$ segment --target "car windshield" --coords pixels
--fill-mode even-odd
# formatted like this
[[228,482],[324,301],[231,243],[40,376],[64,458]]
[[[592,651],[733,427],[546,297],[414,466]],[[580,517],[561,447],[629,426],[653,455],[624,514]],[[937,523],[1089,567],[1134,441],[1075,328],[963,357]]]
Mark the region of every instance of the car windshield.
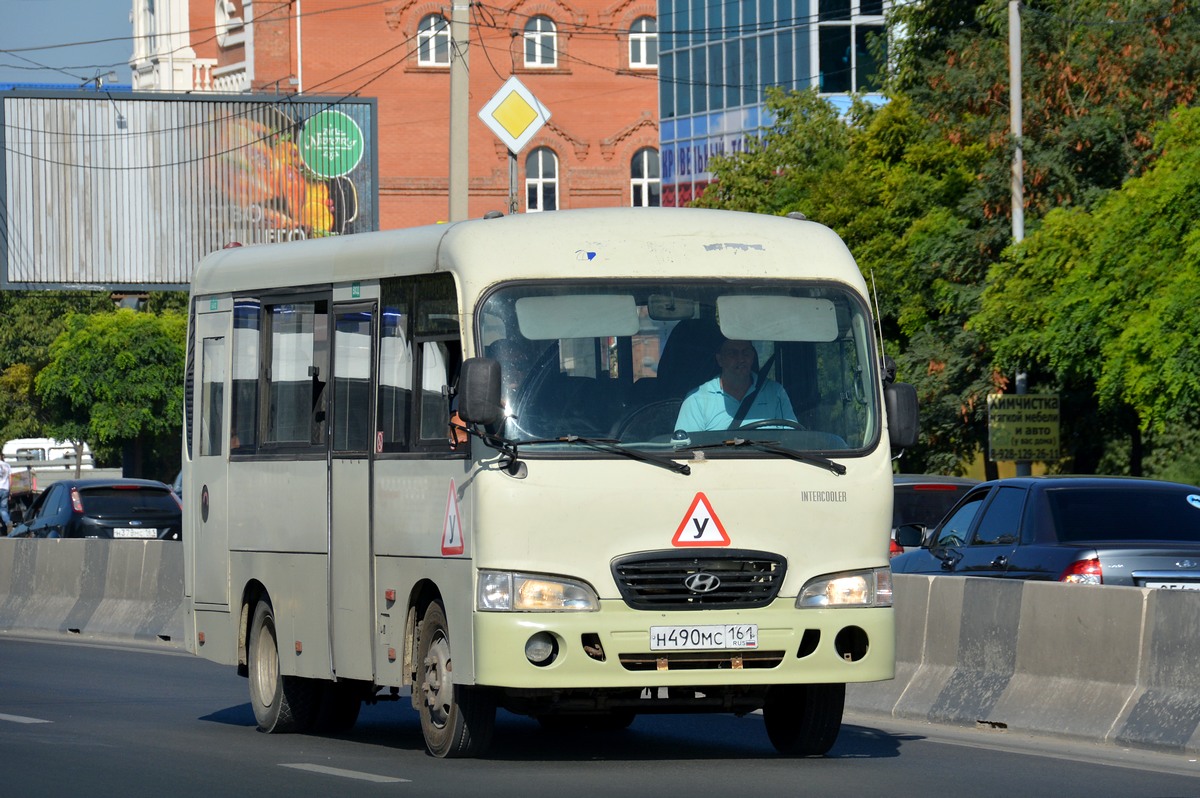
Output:
[[85,514],[92,516],[104,516],[178,512],[180,507],[169,491],[157,488],[137,486],[139,487],[97,487],[80,490],[79,495]]
[[1046,497],[1059,539],[1063,542],[1115,540],[1143,540],[1200,542],[1200,493],[1184,488],[1176,490],[1158,490],[1112,487],[1092,488],[1061,488],[1046,491]]
[[497,432],[515,442],[556,448],[558,437],[579,436],[662,453],[703,448],[706,456],[772,456],[771,449],[722,444],[736,439],[768,442],[783,449],[840,456],[872,447],[879,436],[878,377],[872,362],[872,339],[866,310],[850,291],[837,285],[774,281],[730,281],[525,283],[499,287],[485,298],[477,315],[483,355],[500,362],[506,419]]

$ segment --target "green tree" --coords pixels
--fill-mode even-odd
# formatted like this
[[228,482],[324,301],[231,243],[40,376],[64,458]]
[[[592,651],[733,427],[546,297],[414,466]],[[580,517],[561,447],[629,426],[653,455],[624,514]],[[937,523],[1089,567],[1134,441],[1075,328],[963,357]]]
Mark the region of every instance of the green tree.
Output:
[[[1195,365],[1200,357],[1200,320],[1194,311],[1200,302],[1197,267],[1200,257],[1200,109],[1181,110],[1156,133],[1156,158],[1147,172],[1107,195],[1091,209],[1059,209],[1051,212],[1040,229],[993,268],[974,327],[993,343],[998,364],[1005,369],[1023,362],[1071,383],[1090,386],[1102,412],[1126,416],[1141,435],[1150,434],[1162,445],[1185,439],[1177,429],[1193,427],[1200,418],[1200,388]],[[1130,471],[1141,474],[1141,451],[1130,449]]]
[[36,377],[36,391],[49,418],[48,431],[55,437],[87,440],[94,444],[123,447],[126,453],[123,464],[126,475],[171,479],[179,464],[186,326],[186,316],[172,311],[156,314],[123,309],[113,312],[68,316],[65,329],[50,347],[50,361]]
[[33,388],[34,377],[48,362],[50,345],[63,330],[67,316],[71,313],[88,313],[112,310],[112,303],[107,293],[95,292],[27,291],[0,291],[0,377],[0,440],[22,437],[41,437],[44,433],[45,416]]
[[748,138],[745,151],[714,157],[710,162],[710,170],[720,178],[692,204],[697,207],[723,208],[758,213],[786,214],[801,207],[826,176],[839,173],[846,162],[851,138],[851,126],[842,123],[836,110],[813,90],[801,92],[785,92],[775,86],[766,89],[765,103],[768,117],[774,121],[756,137]]

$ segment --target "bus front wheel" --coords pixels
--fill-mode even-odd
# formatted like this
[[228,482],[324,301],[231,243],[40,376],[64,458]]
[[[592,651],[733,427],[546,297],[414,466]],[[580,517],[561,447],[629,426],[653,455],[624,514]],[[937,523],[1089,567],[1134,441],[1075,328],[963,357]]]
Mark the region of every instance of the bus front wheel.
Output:
[[249,687],[252,705],[259,731],[271,733],[306,732],[313,724],[319,698],[315,682],[301,677],[281,675],[280,670],[275,620],[270,602],[262,601],[256,605],[251,625],[249,643]]
[[417,655],[419,699],[417,703],[423,735],[429,752],[438,758],[467,757],[481,754],[489,745],[494,727],[496,708],[493,698],[481,688],[454,684],[451,650],[445,610],[440,601],[434,601],[427,608],[418,627]]
[[768,690],[763,708],[764,722],[769,739],[779,753],[789,756],[819,756],[828,752],[839,734],[844,707],[845,684],[775,685]]

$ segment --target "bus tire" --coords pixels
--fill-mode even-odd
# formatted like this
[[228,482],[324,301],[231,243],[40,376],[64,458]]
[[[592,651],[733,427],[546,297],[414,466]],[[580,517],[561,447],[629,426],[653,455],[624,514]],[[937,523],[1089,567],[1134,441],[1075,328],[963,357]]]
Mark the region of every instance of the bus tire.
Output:
[[256,604],[251,624],[249,641],[248,672],[251,703],[259,730],[268,733],[305,732],[313,726],[319,695],[315,680],[281,674],[275,621],[271,604],[264,600]]
[[810,684],[806,685],[778,685],[768,689],[763,709],[764,721],[769,740],[780,754],[799,757],[825,755],[833,745],[839,733],[844,709],[845,684]]
[[423,736],[430,754],[440,758],[475,757],[487,749],[494,729],[496,709],[493,697],[482,688],[454,684],[448,625],[443,604],[435,600],[426,609],[417,629],[417,683],[414,690],[419,694],[418,708]]

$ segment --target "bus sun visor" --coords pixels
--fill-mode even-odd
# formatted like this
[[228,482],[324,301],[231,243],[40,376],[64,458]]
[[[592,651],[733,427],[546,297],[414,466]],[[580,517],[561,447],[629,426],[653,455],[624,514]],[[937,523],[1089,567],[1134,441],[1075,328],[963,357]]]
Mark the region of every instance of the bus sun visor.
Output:
[[638,312],[634,296],[626,294],[578,294],[522,297],[515,302],[515,310],[520,331],[527,339],[536,340],[632,336],[639,331]]
[[815,342],[830,342],[837,339],[839,330],[834,303],[830,299],[818,298],[762,295],[728,295],[717,298],[720,331],[730,340],[761,340]]

